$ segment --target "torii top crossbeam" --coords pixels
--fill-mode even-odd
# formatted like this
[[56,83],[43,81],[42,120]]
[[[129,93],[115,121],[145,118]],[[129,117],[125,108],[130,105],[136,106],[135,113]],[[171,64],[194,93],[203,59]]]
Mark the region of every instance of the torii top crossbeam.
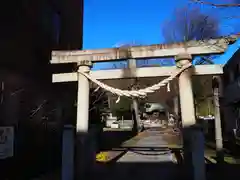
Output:
[[147,59],[165,57],[172,57],[182,53],[187,53],[193,55],[213,54],[217,54],[224,53],[229,45],[235,42],[240,35],[233,35],[231,36],[223,37],[216,39],[205,40],[197,41],[190,41],[182,43],[166,44],[158,44],[146,46],[137,46],[117,48],[113,48],[92,50],[85,50],[63,51],[52,51],[52,57],[51,64],[68,63],[77,63],[83,60],[86,60],[94,62],[113,61],[128,59]]

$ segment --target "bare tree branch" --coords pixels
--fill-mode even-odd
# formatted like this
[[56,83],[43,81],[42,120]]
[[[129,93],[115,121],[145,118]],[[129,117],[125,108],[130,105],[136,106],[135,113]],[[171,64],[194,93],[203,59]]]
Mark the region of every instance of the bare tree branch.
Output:
[[214,38],[219,36],[218,32],[219,28],[218,18],[211,15],[201,12],[199,8],[190,9],[189,7],[182,7],[184,8],[179,8],[173,13],[172,17],[169,21],[165,22],[162,29],[162,33],[164,38],[167,43],[173,43],[194,40],[198,40]]
[[[96,105],[92,107],[88,110],[91,111],[95,109],[99,107]],[[103,104],[108,102],[108,100],[105,100],[101,103]]]
[[[163,25],[162,29],[162,33],[166,43],[187,42],[185,41],[197,40],[201,41],[201,40],[214,38],[219,37],[219,21],[218,17],[211,14],[203,13],[199,7],[193,8],[187,7],[178,8],[172,15],[170,20]],[[200,106],[197,111],[201,112],[202,108],[205,108],[205,106],[201,106],[202,101],[207,102],[206,98],[209,93],[208,84],[210,82],[209,79],[199,79],[193,79],[193,93],[195,98],[195,102]],[[195,64],[213,64],[214,62],[212,56],[206,56],[202,57],[195,57]]]
[[25,89],[20,89],[16,91],[11,93],[11,96],[16,95],[19,93],[23,92],[24,90]]
[[220,4],[212,3],[208,1],[194,0],[190,0],[193,2],[202,4],[212,6],[218,8],[223,8],[236,7],[240,7],[240,4],[238,3]]
[[236,19],[240,18],[240,16],[224,16],[226,17],[221,17],[221,19]]
[[93,106],[98,103],[98,102],[102,100],[102,98],[105,94],[105,91],[102,91],[101,94],[98,94],[97,97],[91,104]]
[[45,100],[34,110],[33,110],[31,115],[30,116],[31,118],[41,110],[47,102],[47,100]]

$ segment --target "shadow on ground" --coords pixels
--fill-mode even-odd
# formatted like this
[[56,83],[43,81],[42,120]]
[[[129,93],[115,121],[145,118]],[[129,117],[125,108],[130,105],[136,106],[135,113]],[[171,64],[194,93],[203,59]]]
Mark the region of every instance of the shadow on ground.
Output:
[[[103,164],[97,163],[98,168],[90,177],[91,180],[99,179],[99,177],[105,180],[109,180],[114,178],[116,180],[121,179],[128,180],[157,180],[161,179],[166,180],[178,180],[180,179],[189,180],[193,178],[188,177],[188,172],[183,165],[175,164],[168,162],[155,163],[137,162],[132,163],[130,162],[123,163],[117,162],[115,163]],[[239,179],[240,175],[239,171],[240,169],[240,165],[233,165],[227,164],[223,165],[210,164],[206,165],[207,176],[207,180],[217,180],[221,179],[225,180],[229,180],[230,178]]]
[[106,131],[102,133],[101,138],[99,144],[99,145],[100,150],[109,150],[113,148],[116,148],[121,146],[121,144],[130,139],[136,135],[136,133],[132,131]]
[[116,180],[121,179],[128,180],[151,180],[157,180],[161,179],[168,180],[172,180],[178,178],[179,178],[181,171],[179,168],[179,166],[172,163],[159,163],[133,162],[135,163],[128,162],[124,163],[116,162],[118,163],[102,164],[98,164],[99,169],[92,174],[94,175],[89,178],[93,180],[94,180],[100,177],[105,180],[109,180],[114,178]]

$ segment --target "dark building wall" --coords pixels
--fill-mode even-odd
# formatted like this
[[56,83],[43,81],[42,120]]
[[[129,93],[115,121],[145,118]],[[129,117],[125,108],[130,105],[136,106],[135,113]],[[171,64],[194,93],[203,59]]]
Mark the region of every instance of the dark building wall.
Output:
[[[0,19],[1,25],[0,32],[1,42],[0,40],[1,54],[1,63],[12,67],[15,65],[20,69],[20,67],[26,71],[30,71],[37,72],[34,70],[40,69],[38,65],[41,65],[49,63],[51,49],[60,49],[64,50],[77,49],[82,49],[82,39],[83,31],[82,33],[83,0],[38,0],[34,1],[22,0],[17,1],[4,1],[1,5]],[[54,23],[54,18],[58,14],[60,22],[58,24]],[[59,32],[59,40],[56,36],[55,32]],[[36,69],[33,69],[34,65]]]
[[[45,170],[56,162],[59,164],[59,146],[61,142],[60,131],[63,122],[63,118],[68,119],[71,113],[69,111],[73,103],[67,100],[75,97],[74,91],[71,87],[59,84],[52,84],[51,79],[51,74],[59,69],[52,66],[49,62],[52,49],[82,49],[82,13],[81,0],[65,0],[55,2],[48,0],[34,0],[36,1],[25,0],[1,1],[0,12],[0,21],[1,25],[0,32],[0,52],[1,56],[0,63],[0,82],[1,86],[0,121],[0,125],[12,125],[16,128],[15,143],[15,156],[9,165],[3,164],[7,161],[0,161],[0,166],[9,168],[9,174],[13,175],[17,179],[29,179],[22,174],[28,175],[37,173],[37,170],[41,171]],[[60,20],[60,30],[56,30],[57,28],[53,22],[53,17],[59,14]],[[8,173],[2,168],[0,179],[3,179],[4,173]],[[62,108],[67,111],[65,118],[61,114]],[[55,35],[56,31],[60,32],[59,41]],[[60,67],[62,72],[70,67]],[[51,118],[45,120],[45,115]],[[67,95],[72,92],[71,98]],[[54,160],[57,156],[58,154],[58,161]],[[53,111],[52,115],[48,114]]]
[[82,48],[83,36],[83,27],[82,29],[83,21],[83,0],[53,0],[51,1],[53,5],[53,6],[60,16],[61,21],[60,24],[60,36],[58,49],[80,49]]
[[228,134],[234,130],[232,129],[236,129],[238,133],[237,133],[239,137],[240,135],[240,107],[239,105],[240,99],[240,51],[239,49],[226,64],[224,67],[223,81],[224,85],[224,92],[222,107],[224,114],[225,129]]
[[[0,42],[0,48],[1,58],[0,63],[1,69],[5,72],[4,77],[6,82],[6,76],[15,76],[14,74],[20,78],[23,84],[24,81],[33,83],[28,88],[34,87],[35,83],[39,87],[37,90],[40,94],[44,91],[44,94],[51,93],[57,94],[56,93],[55,89],[61,89],[60,95],[65,90],[69,88],[63,85],[63,89],[58,87],[62,85],[54,85],[51,81],[51,76],[54,71],[62,72],[72,70],[72,66],[56,66],[50,65],[51,51],[53,49],[61,49],[65,50],[74,49],[82,49],[82,25],[83,7],[82,9],[83,1],[81,0],[62,0],[58,1],[54,0],[38,0],[34,1],[22,0],[14,1],[4,1],[1,5],[1,14],[0,18],[1,22],[0,35],[1,39]],[[60,23],[56,24],[54,23],[54,19],[57,15],[60,19]],[[59,32],[59,40],[56,36],[55,32]],[[30,83],[25,83],[25,86]]]

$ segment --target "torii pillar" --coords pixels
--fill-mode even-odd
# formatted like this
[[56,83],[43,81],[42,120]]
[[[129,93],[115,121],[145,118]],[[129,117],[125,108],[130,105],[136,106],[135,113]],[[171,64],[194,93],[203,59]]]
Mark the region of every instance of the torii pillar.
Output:
[[219,98],[221,98],[222,94],[222,86],[221,79],[219,76],[215,76],[212,81],[212,85],[214,97],[214,111],[215,120],[214,124],[215,126],[215,134],[216,150],[217,162],[220,163],[224,163],[224,159],[223,144],[222,130],[221,121],[220,105]]
[[89,128],[89,94],[90,90],[89,81],[85,76],[78,72],[90,73],[90,68],[92,64],[91,61],[82,61],[78,63],[78,70],[77,77],[78,81],[77,98],[77,114],[76,131],[75,152],[75,178],[73,179],[77,180],[84,179],[85,176],[87,171],[91,170],[92,150],[90,147],[89,136],[88,132]]
[[[181,114],[183,130],[184,155],[184,161],[187,168],[187,175],[190,180],[206,180],[205,170],[204,147],[204,137],[201,129],[197,126],[196,122],[193,93],[191,79],[192,73],[192,69],[188,69],[180,74],[179,79],[179,90],[180,100]],[[175,57],[177,66],[182,66],[191,63],[192,59],[191,55],[187,54],[180,54]]]

